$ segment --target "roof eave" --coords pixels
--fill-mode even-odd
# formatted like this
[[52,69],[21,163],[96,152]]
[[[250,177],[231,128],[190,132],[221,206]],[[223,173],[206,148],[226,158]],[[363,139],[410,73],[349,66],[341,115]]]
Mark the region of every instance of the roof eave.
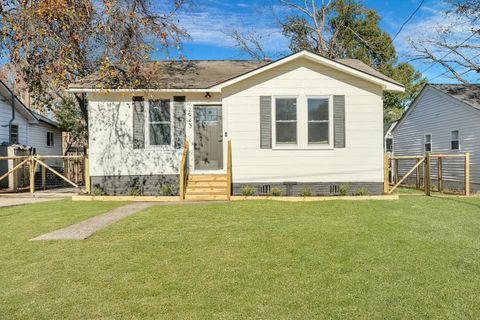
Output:
[[171,89],[164,88],[152,89],[119,89],[97,88],[69,88],[67,91],[71,93],[146,93],[160,93],[164,92],[173,93],[203,93],[207,92],[214,93],[220,93],[222,90],[215,90],[211,88],[206,88],[184,89],[177,88]]
[[323,64],[345,73],[350,74],[364,80],[380,85],[384,91],[393,92],[405,92],[405,87],[401,85],[381,79],[379,78],[336,61],[326,58],[314,53],[304,50],[258,68],[244,74],[211,87],[210,90],[219,90],[254,76],[260,73],[271,69],[299,58],[303,58]]

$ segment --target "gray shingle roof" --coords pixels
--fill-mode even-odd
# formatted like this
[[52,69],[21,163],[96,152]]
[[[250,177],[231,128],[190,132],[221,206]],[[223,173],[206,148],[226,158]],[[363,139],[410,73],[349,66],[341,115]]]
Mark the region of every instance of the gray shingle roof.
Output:
[[[241,60],[188,60],[186,61],[159,61],[146,63],[141,68],[140,74],[144,75],[144,79],[150,79],[147,87],[140,86],[143,89],[206,89],[249,72],[273,62],[264,62]],[[122,88],[122,86],[111,85],[107,86],[105,82],[106,77],[97,71],[77,82],[70,85],[70,89],[97,89]],[[398,85],[402,85],[379,72],[358,60],[352,59],[338,59],[334,61],[352,68],[378,78]]]
[[455,98],[456,99],[461,101],[475,108],[480,110],[480,84],[473,84],[469,85],[461,84],[428,84],[432,87]]

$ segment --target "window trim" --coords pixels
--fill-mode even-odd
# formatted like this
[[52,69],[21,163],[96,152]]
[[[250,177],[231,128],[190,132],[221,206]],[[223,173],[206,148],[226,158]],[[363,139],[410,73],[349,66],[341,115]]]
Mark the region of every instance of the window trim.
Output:
[[[423,144],[424,152],[433,152],[433,135],[430,133],[426,133],[425,135],[424,133]],[[427,142],[426,141],[426,136],[430,136],[430,151],[428,151],[426,150],[426,146]]]
[[[453,151],[460,151],[461,149],[461,142],[460,144],[461,139],[460,130],[456,129],[450,131],[450,150]],[[452,146],[452,142],[453,142],[456,141],[458,142],[458,147],[457,149],[453,149]],[[457,140],[453,140],[453,132],[456,132],[454,131],[458,132],[458,138]]]
[[[145,143],[145,147],[149,149],[166,149],[171,150],[174,146],[174,127],[173,98],[171,97],[166,98],[164,97],[145,99],[145,139],[146,139]],[[168,124],[165,122],[150,122],[150,100],[169,100],[170,122],[170,144],[162,145],[154,145],[150,144],[150,123],[157,124]]]
[[[306,137],[306,149],[334,149],[334,127],[333,120],[334,122],[333,111],[333,95],[305,95],[305,103]],[[308,142],[308,122],[309,124],[308,115],[308,99],[328,99],[328,110],[329,114],[328,125],[329,139],[328,144],[312,144]]]
[[[52,131],[46,131],[47,136],[46,143],[46,147],[49,148],[54,148],[55,146],[55,133]],[[48,143],[48,137],[50,133],[52,136],[52,143],[50,146]]]
[[[334,95],[312,95],[306,94],[304,95],[280,95],[272,96],[271,107],[272,138],[272,150],[334,150],[334,132],[333,99]],[[316,99],[314,98],[328,99],[329,103],[329,144],[308,144],[308,99]],[[297,103],[297,144],[276,144],[276,100],[281,98],[290,99],[296,99]]]
[[[9,134],[9,144],[20,144],[19,138],[20,136],[20,128],[18,124],[16,123],[12,123],[11,125],[10,123]],[[16,137],[17,142],[13,143],[11,143],[12,141],[12,127],[14,127],[15,126],[17,128]]]
[[[298,95],[281,95],[279,96],[272,96],[272,109],[271,107],[272,113],[272,149],[298,149],[299,147],[300,136],[299,133],[299,114],[300,116],[299,110],[300,100]],[[277,144],[276,137],[276,103],[277,99],[296,99],[296,144]]]

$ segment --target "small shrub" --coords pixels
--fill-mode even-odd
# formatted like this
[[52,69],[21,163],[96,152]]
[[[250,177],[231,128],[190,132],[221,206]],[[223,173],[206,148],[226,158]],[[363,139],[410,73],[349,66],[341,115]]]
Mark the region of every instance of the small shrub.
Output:
[[166,196],[172,196],[173,194],[173,190],[171,184],[166,183],[161,185],[160,191],[161,195]]
[[250,196],[254,195],[254,188],[251,186],[246,186],[242,187],[241,191],[243,196]]
[[131,196],[139,196],[141,195],[141,191],[140,188],[136,187],[133,187],[128,189],[128,195]]
[[341,196],[347,196],[349,193],[349,186],[346,184],[341,184],[339,188],[339,192]]
[[312,190],[308,187],[304,187],[300,193],[300,196],[304,197],[308,197],[312,196]]
[[97,185],[96,185],[93,190],[92,192],[94,196],[102,196],[106,195],[106,193],[103,188]]
[[282,189],[278,188],[272,188],[271,191],[271,195],[277,197],[277,196],[281,196],[282,194]]
[[365,188],[361,188],[357,190],[356,193],[357,196],[365,196],[369,194],[369,191]]

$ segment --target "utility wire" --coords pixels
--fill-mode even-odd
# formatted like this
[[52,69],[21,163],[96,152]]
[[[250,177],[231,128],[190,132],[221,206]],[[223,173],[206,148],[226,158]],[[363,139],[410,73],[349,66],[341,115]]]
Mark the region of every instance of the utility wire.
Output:
[[399,34],[400,34],[403,29],[410,21],[420,9],[424,3],[425,1],[426,0],[422,0],[418,6],[412,13],[408,18],[402,25],[391,41],[391,42],[395,41],[395,40]]
[[[463,45],[464,44],[474,36],[475,36],[477,32],[473,32],[473,33],[458,45],[454,47],[457,48]],[[445,55],[438,59],[438,60],[442,60],[448,56],[453,52],[453,49],[449,49],[449,50]],[[421,71],[421,74],[425,73],[427,71],[435,65],[435,63],[432,63],[432,64],[425,69],[426,70]]]

